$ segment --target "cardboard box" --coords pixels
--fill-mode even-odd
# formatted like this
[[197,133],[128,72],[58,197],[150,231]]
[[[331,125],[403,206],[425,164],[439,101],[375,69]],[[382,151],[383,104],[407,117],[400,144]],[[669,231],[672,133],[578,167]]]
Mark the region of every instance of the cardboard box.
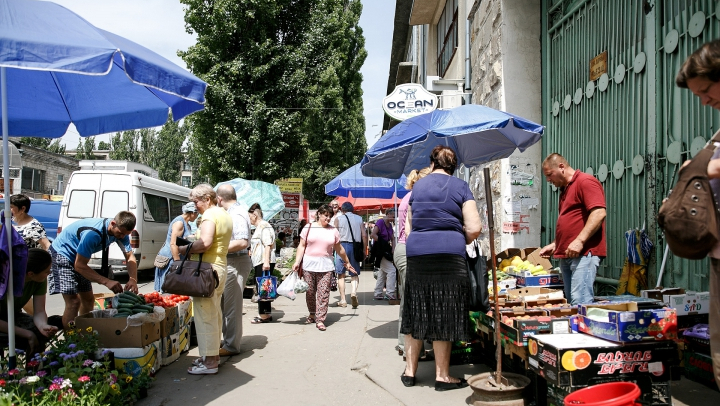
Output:
[[[592,305],[580,305],[579,312],[579,321],[578,328],[581,332],[601,338],[618,342],[635,342],[643,340],[673,340],[677,338],[677,317],[674,309],[667,308],[661,309],[649,309],[639,310],[637,303],[633,302],[621,303],[600,304]],[[600,309],[607,310],[607,319],[602,321],[593,319],[587,316],[592,309]]]
[[89,313],[76,317],[75,324],[77,328],[85,329],[91,326],[99,335],[100,346],[106,348],[139,348],[144,347],[160,339],[160,322],[146,322],[139,326],[127,326],[127,318],[99,317],[95,317],[95,313],[102,317],[102,312]]
[[110,293],[98,293],[93,295],[95,299],[94,306],[94,310],[102,310],[107,309],[112,307],[111,303],[114,296],[114,294]]
[[670,380],[670,367],[677,362],[677,350],[674,341],[644,342],[622,345],[584,334],[541,334],[528,337],[528,362],[529,368],[552,384],[564,387],[578,388],[586,386],[600,379],[613,379],[632,380],[639,376],[649,376],[651,381],[665,382]]
[[712,358],[706,355],[687,350],[683,352],[683,360],[685,375],[687,378],[694,381],[718,390],[718,387],[713,376],[713,367]]
[[[553,333],[553,321],[557,321],[547,316],[538,316],[537,318],[527,319],[512,319],[510,325],[502,321],[500,329],[502,335],[506,337],[508,341],[516,345],[521,346],[526,345],[529,336],[540,334],[549,334]],[[564,325],[564,330],[561,326],[557,326],[557,333],[570,333],[569,319],[557,320]]]
[[[517,286],[517,280],[514,278],[508,278],[497,282],[499,290],[499,292],[502,292],[507,290],[516,288]],[[488,285],[488,290],[492,295],[493,289],[493,282],[491,278]]]
[[176,306],[178,311],[178,316],[180,327],[185,326],[189,324],[193,316],[192,305],[192,299],[184,302],[180,303]]
[[[531,247],[527,248],[510,248],[496,254],[496,258],[499,262],[504,259],[510,259],[516,256],[520,257],[522,260],[526,260],[535,265],[542,265],[545,270],[549,270],[553,268],[551,262],[546,258],[542,258],[538,253],[541,248],[535,247]],[[490,269],[491,264],[488,264],[488,269]]]
[[564,298],[560,298],[556,299],[549,299],[529,300],[525,301],[525,308],[535,308],[541,306],[545,308],[553,308],[562,307],[563,305],[567,306],[567,300]]
[[189,344],[190,338],[190,326],[186,324],[179,332],[163,338],[161,341],[161,349],[160,364],[163,366],[168,365],[178,359],[181,353],[188,351],[190,346]]
[[685,290],[681,288],[667,288],[659,287],[655,289],[641,290],[641,297],[645,298],[649,298],[659,300],[663,300],[663,295],[675,295],[685,293]]
[[165,308],[165,317],[160,323],[160,337],[164,339],[165,338],[180,331],[180,322],[178,310],[177,306],[169,308]]
[[160,352],[161,342],[158,340],[145,346],[138,348],[107,348],[114,352],[115,368],[119,371],[123,371],[129,375],[136,377],[140,375],[144,369],[152,375],[160,369]]
[[525,271],[521,274],[516,276],[518,286],[528,287],[526,286],[551,287],[558,288],[562,289],[563,285],[563,279],[561,274],[556,274],[540,275],[536,276],[532,275],[529,271]]
[[557,290],[539,287],[523,287],[517,289],[507,290],[508,297],[519,297],[524,301],[522,302],[552,299],[560,299],[564,298],[564,292],[561,290]]
[[710,292],[693,292],[689,291],[684,293],[679,294],[663,295],[663,301],[676,310],[676,315],[681,316],[696,314],[705,314],[709,313],[710,301]]

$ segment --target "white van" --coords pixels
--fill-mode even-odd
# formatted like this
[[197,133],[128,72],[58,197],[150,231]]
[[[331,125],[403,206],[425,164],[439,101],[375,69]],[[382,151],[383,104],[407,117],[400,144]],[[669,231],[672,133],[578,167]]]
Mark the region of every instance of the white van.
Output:
[[[124,161],[80,161],[81,170],[73,172],[67,184],[58,221],[58,235],[64,227],[82,218],[113,218],[119,211],[129,211],[135,214],[138,222],[130,237],[132,247],[140,270],[154,268],[153,264],[156,256],[165,241],[170,222],[177,216],[182,214],[182,207],[188,200],[190,189],[171,183],[156,179],[157,172],[145,165]],[[126,262],[122,253],[116,244],[111,244],[108,263],[113,271],[126,270]],[[92,269],[99,269],[101,265],[101,251],[93,255],[89,263]]]

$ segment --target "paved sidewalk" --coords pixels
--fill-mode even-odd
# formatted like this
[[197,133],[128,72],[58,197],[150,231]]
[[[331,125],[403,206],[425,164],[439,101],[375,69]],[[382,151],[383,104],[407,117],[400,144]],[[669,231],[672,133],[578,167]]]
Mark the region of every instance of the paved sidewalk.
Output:
[[[304,295],[299,295],[295,302],[281,297],[273,303],[273,323],[254,325],[249,322],[257,313],[257,306],[245,299],[244,336],[239,356],[223,357],[219,374],[214,376],[195,376],[187,374],[186,370],[198,353],[196,348],[181,356],[179,360],[159,371],[146,399],[139,401],[138,406],[178,404],[212,405],[273,403],[307,405],[467,405],[473,391],[469,388],[445,392],[434,392],[434,362],[422,362],[419,367],[416,387],[404,388],[399,378],[405,364],[396,351],[398,306],[391,306],[385,301],[374,301],[372,295],[374,284],[371,271],[364,270],[360,280],[359,309],[331,307],[326,323],[328,331],[322,332],[304,323],[307,312]],[[676,406],[689,405],[720,405],[720,393],[690,381],[684,380],[673,384]],[[468,377],[488,370],[485,366],[451,366],[451,375]],[[331,305],[337,301],[338,295],[335,291],[331,296]]]

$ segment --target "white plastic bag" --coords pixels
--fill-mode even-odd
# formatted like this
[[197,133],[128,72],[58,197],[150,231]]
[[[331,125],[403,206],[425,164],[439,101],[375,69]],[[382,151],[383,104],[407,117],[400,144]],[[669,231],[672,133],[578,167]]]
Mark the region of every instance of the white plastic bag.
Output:
[[282,283],[277,287],[277,293],[292,300],[295,300],[296,296],[294,289],[296,282],[299,280],[296,272],[292,272],[286,276]]
[[162,321],[165,317],[165,308],[158,306],[154,306],[154,311],[151,313],[140,313],[129,316],[128,315],[126,329],[131,326],[139,326],[146,322],[158,322]]
[[308,290],[309,286],[305,281],[299,278],[295,284],[294,289],[295,294],[296,293],[304,293]]

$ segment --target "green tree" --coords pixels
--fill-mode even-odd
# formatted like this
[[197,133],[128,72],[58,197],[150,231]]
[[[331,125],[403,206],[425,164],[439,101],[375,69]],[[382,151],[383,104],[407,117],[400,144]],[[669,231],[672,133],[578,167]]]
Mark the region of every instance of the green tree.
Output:
[[140,136],[139,131],[135,130],[130,130],[128,131],[118,132],[110,139],[111,145],[111,150],[108,157],[112,160],[125,160],[135,162],[140,162],[139,140]]
[[60,139],[53,139],[37,137],[22,137],[20,141],[23,145],[28,145],[49,151],[50,152],[65,155],[66,147],[60,143]]
[[93,154],[94,149],[95,151],[95,136],[91,137],[87,137],[83,140],[81,137],[79,140],[75,158],[78,160],[94,160],[99,158]]
[[209,83],[206,110],[189,117],[194,155],[200,164],[199,171],[213,182],[239,177],[269,181],[287,177],[303,177],[305,195],[312,200],[324,198],[323,185],[343,170],[358,162],[366,148],[362,115],[361,67],[366,57],[362,32],[358,24],[362,6],[359,0],[222,0],[211,2],[203,0],[180,0],[187,5],[185,19],[188,30],[197,34],[197,43],[186,52],[179,53],[194,73]]
[[189,127],[173,120],[171,114],[168,119],[159,132],[142,136],[143,152],[146,160],[144,163],[154,168],[158,171],[160,179],[174,183],[180,181],[181,167],[185,157],[182,147],[188,136]]
[[98,144],[98,150],[110,150],[112,147],[110,143],[109,142],[101,141]]

